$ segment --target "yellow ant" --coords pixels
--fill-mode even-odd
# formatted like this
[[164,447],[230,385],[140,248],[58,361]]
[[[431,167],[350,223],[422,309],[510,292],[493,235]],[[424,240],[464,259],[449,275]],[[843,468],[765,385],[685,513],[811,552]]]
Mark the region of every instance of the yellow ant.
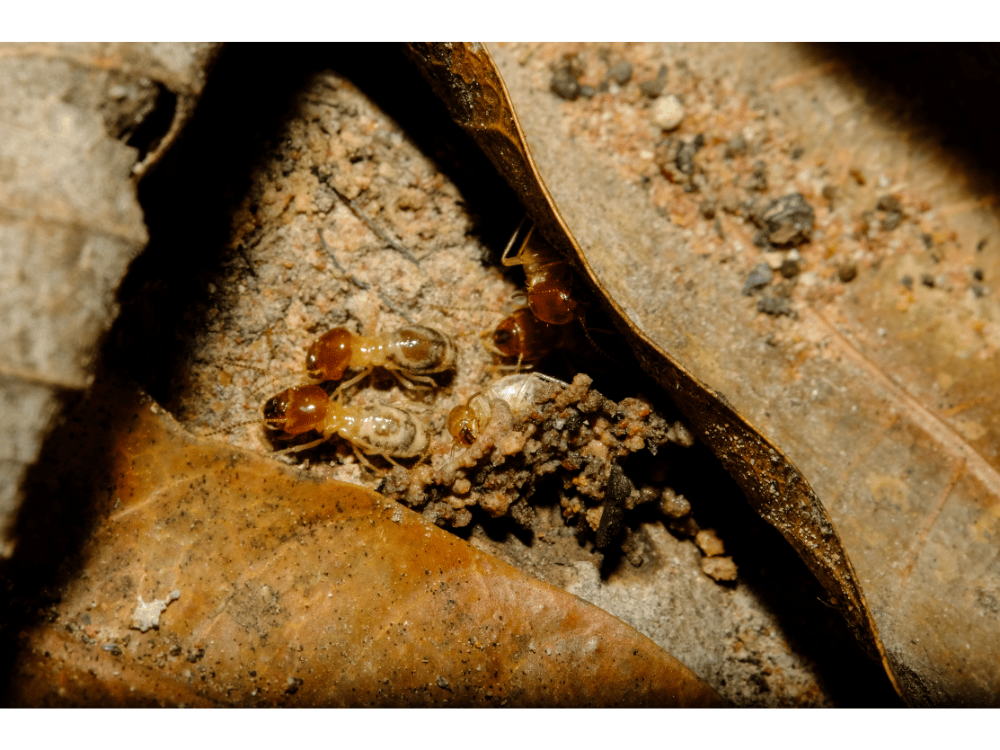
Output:
[[374,468],[358,450],[382,456],[392,463],[392,457],[409,458],[423,455],[430,446],[426,426],[405,410],[384,404],[356,406],[342,405],[339,400],[339,389],[332,398],[318,385],[304,385],[287,388],[266,401],[262,407],[263,423],[267,429],[279,433],[277,439],[289,439],[315,430],[322,438],[284,450],[298,452],[318,445],[337,435],[351,444],[360,461],[370,468]]
[[[336,434],[350,444],[360,462],[371,469],[375,469],[360,451],[374,455],[380,455],[394,465],[392,458],[410,458],[423,455],[429,447],[428,430],[424,424],[407,411],[387,404],[376,404],[356,406],[341,404],[339,388],[332,397],[321,387],[315,384],[292,386],[286,388],[265,401],[261,407],[262,419],[236,423],[220,430],[212,431],[209,435],[246,424],[262,423],[279,440],[289,440],[313,431],[322,435],[319,439],[280,450],[276,454],[306,450],[329,440]],[[236,365],[257,371],[283,381],[265,370],[245,363],[229,362]]]
[[457,442],[466,445],[471,445],[486,428],[493,416],[493,411],[498,403],[505,405],[515,420],[523,420],[539,401],[540,389],[544,383],[566,387],[568,383],[539,373],[521,373],[507,376],[490,385],[487,389],[472,396],[466,404],[457,406],[450,412],[447,425],[449,432]]
[[571,295],[574,272],[569,263],[539,235],[534,235],[534,224],[527,232],[516,255],[510,258],[510,252],[524,224],[525,218],[521,222],[508,243],[501,258],[501,263],[505,266],[524,265],[528,306],[539,320],[546,323],[559,325],[569,323],[579,316],[578,310],[580,305]]
[[451,338],[434,329],[417,325],[407,325],[384,336],[361,336],[341,327],[332,329],[314,341],[306,353],[306,368],[311,379],[324,381],[339,380],[349,368],[362,369],[361,373],[342,384],[341,388],[354,384],[366,376],[377,366],[389,371],[406,388],[417,388],[413,380],[432,388],[436,384],[428,375],[455,368],[456,348]]

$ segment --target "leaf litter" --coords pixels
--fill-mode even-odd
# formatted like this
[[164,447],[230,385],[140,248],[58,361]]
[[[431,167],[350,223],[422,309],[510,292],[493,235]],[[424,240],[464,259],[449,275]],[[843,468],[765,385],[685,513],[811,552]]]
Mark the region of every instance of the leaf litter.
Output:
[[[399,390],[394,381],[373,380],[351,398],[392,401],[416,409],[423,407],[435,434],[442,435],[436,458],[452,451],[442,424],[449,408],[466,400],[496,377],[495,360],[481,349],[479,335],[512,308],[508,297],[519,288],[481,260],[491,252],[476,241],[457,190],[409,142],[392,122],[376,111],[345,80],[326,74],[308,103],[310,124],[344,137],[344,143],[286,140],[270,172],[277,185],[260,185],[235,217],[229,277],[216,277],[207,289],[213,302],[204,315],[210,323],[195,335],[197,346],[176,392],[165,399],[170,410],[198,432],[253,418],[260,400],[282,386],[255,371],[239,372],[229,363],[239,359],[291,379],[303,371],[302,356],[311,339],[331,325],[348,324],[365,333],[393,328],[420,314],[415,322],[437,326],[463,343],[456,375],[422,400]],[[701,555],[693,544],[663,532],[663,518],[639,523],[633,544],[648,570],[659,577],[659,557],[672,556],[673,575],[687,569],[696,575],[677,587],[677,598],[711,602],[716,611],[728,612],[736,628],[719,621],[680,621],[673,631],[703,628],[687,661],[737,702],[751,704],[824,704],[827,700],[811,675],[812,665],[783,640],[780,626],[738,582],[734,589],[720,589],[700,572]],[[544,548],[523,532],[478,522],[470,524],[470,542],[595,598],[611,602],[619,581],[645,571],[627,565],[611,580],[598,577],[603,556],[562,521],[553,503],[535,508],[534,539],[547,539]],[[345,479],[377,488],[382,478],[365,473],[347,446],[334,441],[295,459],[314,476]],[[676,621],[684,607],[657,594],[654,606],[617,603],[618,611],[647,612],[633,620],[641,630],[657,630],[650,622]],[[336,193],[362,205],[365,213],[402,238],[414,257],[410,258],[379,238]],[[227,432],[230,441],[263,453],[273,450],[258,424]],[[327,166],[349,164],[350,177],[296,164],[310,153]],[[410,179],[401,199],[390,188],[394,170]],[[670,649],[677,642],[676,633],[659,630],[658,641]],[[469,269],[470,282],[454,271]],[[323,180],[333,181],[331,190],[321,190]],[[663,466],[648,471],[662,478]],[[577,576],[566,576],[567,561]],[[541,549],[550,559],[538,560]],[[300,121],[291,128],[308,128]]]
[[[715,429],[721,453],[732,460],[734,475],[746,474],[748,495],[762,474],[742,457],[758,455],[730,437],[744,420],[794,459],[828,510],[856,569],[886,648],[887,664],[907,701],[917,704],[989,704],[996,701],[998,673],[988,592],[995,588],[997,468],[995,402],[983,397],[995,387],[1000,339],[995,299],[981,282],[997,274],[996,255],[983,252],[998,224],[988,196],[968,178],[970,169],[905,118],[909,106],[894,102],[884,112],[864,104],[872,83],[823,50],[781,45],[526,45],[497,52],[544,175],[608,294],[626,308],[628,324],[660,349],[647,355],[658,370],[672,356],[721,399],[691,405],[708,427],[686,411],[703,437]],[[612,55],[627,55],[640,79],[667,62],[672,91],[683,98],[688,115],[676,132],[657,132],[640,89],[558,104],[542,93],[558,60],[574,56],[583,82]],[[798,194],[815,210],[810,241],[792,249],[775,244],[796,235],[767,224],[774,208],[794,209]],[[764,259],[773,281],[747,285]],[[601,218],[619,216],[627,205],[628,226],[609,227]],[[806,559],[816,540],[793,532]],[[607,210],[598,217],[591,208],[598,193]],[[718,419],[727,410],[741,415],[735,424]],[[741,286],[758,299],[739,302]]]

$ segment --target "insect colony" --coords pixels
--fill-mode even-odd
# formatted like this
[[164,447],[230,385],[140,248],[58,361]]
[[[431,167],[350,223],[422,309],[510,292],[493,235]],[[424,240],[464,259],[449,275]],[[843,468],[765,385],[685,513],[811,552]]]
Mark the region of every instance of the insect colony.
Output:
[[[258,173],[258,181],[234,216],[230,246],[236,250],[226,276],[209,286],[215,302],[192,356],[192,375],[167,405],[198,432],[225,433],[231,443],[282,453],[320,476],[364,484],[423,513],[432,522],[457,528],[470,524],[477,506],[493,517],[508,515],[528,529],[535,514],[528,501],[540,484],[547,499],[558,498],[561,516],[577,525],[580,540],[605,545],[629,540],[629,531],[619,527],[621,513],[640,504],[658,504],[675,530],[692,537],[698,530],[685,499],[663,486],[663,477],[629,479],[621,472],[622,460],[633,452],[654,453],[664,444],[691,445],[693,438],[680,422],[666,422],[640,397],[613,402],[591,388],[588,375],[565,376],[571,384],[535,371],[537,364],[580,349],[604,357],[586,320],[587,307],[569,266],[532,227],[518,226],[501,259],[503,266],[522,266],[526,276],[522,291],[490,264],[455,186],[349,83],[329,73],[318,75],[299,101],[300,114]],[[262,403],[260,416],[251,419],[245,410]],[[236,429],[249,423],[263,424],[265,430]]]

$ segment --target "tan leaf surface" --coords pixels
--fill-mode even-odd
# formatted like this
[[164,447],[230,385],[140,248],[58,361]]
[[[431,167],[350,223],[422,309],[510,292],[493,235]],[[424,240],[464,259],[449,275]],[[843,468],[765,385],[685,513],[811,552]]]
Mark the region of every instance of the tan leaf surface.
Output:
[[[605,132],[593,129],[602,105],[561,102],[548,90],[552,64],[584,48],[497,49],[499,62],[538,166],[600,286],[624,316],[645,365],[675,397],[766,519],[780,529],[831,591],[870,646],[884,638],[889,670],[910,703],[993,704],[1000,691],[996,629],[998,498],[995,401],[989,395],[997,369],[996,302],[972,293],[969,266],[977,263],[987,279],[997,278],[996,256],[975,255],[981,239],[997,232],[989,199],[956,182],[952,161],[912,135],[912,143],[864,101],[864,88],[830,62],[798,47],[693,46],[634,50],[632,57],[669,61],[689,115],[679,130],[683,138],[703,133],[713,155],[703,155],[707,180],[699,195],[665,183],[650,157],[661,135],[640,119],[647,106],[637,98],[620,107]],[[763,316],[740,291],[750,269],[762,260],[740,211],[719,213],[718,231],[698,216],[700,200],[726,203],[724,176],[751,160],[722,163],[723,147],[734,134],[745,134],[771,163],[769,197],[801,191],[818,210],[818,233],[801,250],[807,272],[789,296],[796,318]],[[908,227],[892,237],[871,224],[880,195],[898,196]],[[911,291],[899,283],[900,273],[919,267],[938,275]],[[862,270],[858,282],[844,289],[836,270],[851,261]],[[787,156],[795,145],[807,155],[799,165]],[[824,201],[823,184],[832,186],[836,201]],[[643,174],[650,178],[644,193],[637,187]]]
[[[645,366],[675,400],[740,484],[757,510],[786,536],[827,589],[832,591],[857,635],[874,656],[883,650],[852,568],[827,513],[796,468],[719,395],[697,379],[674,357],[651,343],[633,323],[643,308],[653,303],[647,298],[638,299],[623,288],[618,297],[632,302],[628,311],[615,304],[615,312],[634,334],[632,342]],[[571,161],[555,123],[547,122],[549,140],[563,143],[561,154],[551,162],[562,161],[559,176],[570,172],[577,185],[572,207],[562,209],[571,219],[566,223],[536,170],[506,98],[506,90],[484,46],[442,45],[429,48],[414,46],[414,56],[431,72],[432,80],[441,79],[437,87],[457,119],[484,147],[502,174],[512,173],[509,182],[519,191],[530,213],[557,246],[570,246],[595,280],[591,257],[582,255],[570,228],[579,225],[582,230],[609,225],[591,217],[593,205],[606,206],[611,228],[587,238],[612,258],[614,263],[659,270],[659,260],[651,256],[635,261],[641,247],[651,253],[656,241],[639,233],[652,229],[636,221],[623,188],[580,155]],[[464,101],[477,102],[476,117],[470,117],[461,107]],[[526,94],[541,99],[549,93],[527,88]],[[587,214],[573,215],[575,206]],[[618,200],[618,205],[607,206],[609,200]]]
[[[93,490],[98,522],[49,621],[25,633],[11,692],[17,705],[55,705],[428,706],[437,705],[721,705],[719,697],[684,666],[628,626],[578,598],[526,576],[422,520],[420,516],[361,487],[337,482],[321,482],[266,458],[188,436],[148,398],[113,382],[100,382],[87,407],[65,428],[60,454],[63,486]],[[80,455],[79,444],[106,447]]]

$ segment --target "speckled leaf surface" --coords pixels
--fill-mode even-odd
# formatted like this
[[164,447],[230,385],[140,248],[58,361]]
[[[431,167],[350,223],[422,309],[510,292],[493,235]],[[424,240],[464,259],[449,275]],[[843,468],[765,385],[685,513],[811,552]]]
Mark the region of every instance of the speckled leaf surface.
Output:
[[215,49],[213,45],[115,44],[7,44],[0,47],[0,403],[0,557],[10,557],[16,544],[12,528],[22,499],[21,485],[67,395],[85,388],[93,375],[95,347],[117,314],[113,294],[129,262],[146,245],[147,233],[137,198],[135,179],[158,161],[190,115],[201,92]]
[[[719,215],[719,242],[693,230],[703,194],[678,195],[647,181],[658,135],[625,106],[602,113],[599,98],[591,105],[559,100],[548,88],[554,65],[580,49],[569,44],[565,52],[550,48],[493,48],[544,184],[582,250],[581,262],[619,317],[645,367],[669,391],[743,488],[757,510],[783,533],[833,595],[860,637],[882,659],[906,701],[916,704],[993,704],[1000,689],[996,632],[998,497],[995,402],[988,396],[996,381],[996,302],[958,281],[966,265],[978,263],[978,278],[996,278],[996,255],[974,255],[997,227],[988,202],[961,181],[953,161],[866,104],[864,88],[834,63],[797,47],[684,46],[660,53],[678,64],[688,115],[681,137],[700,134],[720,151],[732,132],[764,132],[761,143],[810,155],[803,163],[771,177],[773,195],[801,192],[822,209],[822,229],[800,251],[812,273],[791,296],[795,317],[769,318],[740,292],[757,251],[737,213]],[[881,194],[901,196],[917,242],[878,233],[867,224]],[[551,208],[536,202],[538,189],[524,193],[527,209],[558,245]],[[838,283],[833,264],[851,261],[862,269],[854,286]],[[477,63],[462,75],[469,89],[484,88],[488,65]],[[917,289],[897,280],[908,271],[924,281]],[[930,255],[938,277],[917,274]],[[476,50],[445,53],[458,62]],[[509,138],[510,125],[492,128]],[[821,195],[823,180],[836,190]],[[483,140],[497,139],[487,126]]]
[[593,605],[523,574],[423,520],[420,516],[359,486],[321,481],[264,457],[189,436],[149,398],[118,383],[103,381],[96,385],[90,402],[63,431],[61,484],[95,492],[97,522],[59,602],[47,621],[21,635],[22,646],[10,692],[20,705],[447,706],[721,705],[714,691],[654,643]]

